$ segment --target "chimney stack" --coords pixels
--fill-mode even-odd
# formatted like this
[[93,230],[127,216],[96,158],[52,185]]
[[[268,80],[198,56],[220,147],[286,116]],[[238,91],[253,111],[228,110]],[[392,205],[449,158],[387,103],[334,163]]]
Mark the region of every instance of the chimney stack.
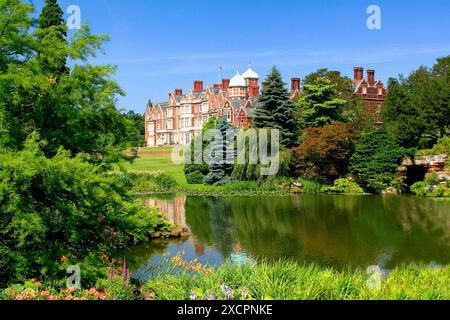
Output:
[[195,92],[199,92],[203,91],[203,81],[196,80],[195,82],[194,80],[194,90]]
[[302,79],[298,78],[292,78],[291,81],[291,91],[293,92],[300,91],[300,80]]
[[355,67],[354,70],[354,79],[355,83],[356,81],[358,82],[363,80],[363,75],[364,69],[361,67]]
[[367,78],[369,85],[373,85],[375,82],[375,70],[371,69],[368,69],[367,72]]
[[223,90],[227,90],[229,89],[230,79],[222,79],[222,88]]
[[213,84],[213,89],[220,89],[220,84]]
[[175,89],[175,95],[180,96],[183,94],[183,90],[181,89]]

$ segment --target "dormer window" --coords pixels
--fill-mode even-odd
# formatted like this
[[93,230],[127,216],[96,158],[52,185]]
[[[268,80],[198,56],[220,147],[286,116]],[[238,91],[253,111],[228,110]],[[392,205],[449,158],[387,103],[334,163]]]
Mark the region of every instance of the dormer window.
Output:
[[365,96],[367,93],[367,87],[363,87],[362,92]]

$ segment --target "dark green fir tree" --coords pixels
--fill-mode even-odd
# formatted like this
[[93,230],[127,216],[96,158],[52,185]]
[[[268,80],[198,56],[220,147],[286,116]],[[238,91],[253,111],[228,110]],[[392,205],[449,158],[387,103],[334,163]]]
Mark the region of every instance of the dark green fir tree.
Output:
[[295,119],[295,107],[290,98],[290,96],[280,73],[275,66],[273,67],[265,82],[266,82],[266,87],[263,91],[261,96],[258,100],[254,120],[254,126],[257,128],[267,128],[280,130],[281,144],[286,147],[291,147],[296,144],[299,131]]
[[[58,81],[61,76],[69,71],[67,64],[67,54],[66,50],[67,40],[67,27],[64,18],[64,13],[56,0],[45,0],[45,4],[39,17],[38,22],[38,31],[37,36],[41,46],[46,50],[40,50],[40,54],[39,57],[42,70],[57,81]],[[48,46],[48,42],[52,44],[52,46]]]

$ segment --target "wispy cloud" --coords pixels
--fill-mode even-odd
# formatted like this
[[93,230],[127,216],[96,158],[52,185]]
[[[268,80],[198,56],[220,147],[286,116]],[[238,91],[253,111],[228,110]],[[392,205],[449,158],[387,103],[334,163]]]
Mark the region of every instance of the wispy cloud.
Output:
[[149,77],[203,74],[217,72],[217,65],[220,64],[224,70],[234,70],[237,66],[233,64],[236,60],[251,59],[255,67],[265,68],[275,65],[287,67],[304,67],[320,65],[324,67],[333,65],[354,64],[369,65],[401,61],[418,58],[433,57],[450,54],[450,45],[445,45],[408,44],[380,48],[376,47],[364,47],[322,50],[318,49],[311,50],[297,49],[250,52],[223,52],[201,53],[191,53],[175,55],[157,55],[140,58],[104,60],[100,63],[116,64],[120,66],[127,66],[124,76],[135,77]]

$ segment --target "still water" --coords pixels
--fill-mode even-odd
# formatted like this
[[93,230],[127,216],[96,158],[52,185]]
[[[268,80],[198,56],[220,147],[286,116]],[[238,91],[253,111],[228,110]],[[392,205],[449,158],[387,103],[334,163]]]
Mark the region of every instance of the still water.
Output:
[[321,195],[226,197],[210,197],[175,195],[160,195],[145,199],[146,205],[159,207],[174,223],[187,226],[193,234],[190,238],[181,240],[156,240],[146,245],[133,248],[127,255],[132,263],[134,273],[138,278],[154,266],[160,264],[164,255],[172,256],[184,251],[186,261],[196,258],[203,264],[216,265],[228,259],[238,263],[248,260],[263,258],[269,259],[286,258],[293,259],[302,263],[311,263],[338,268],[359,267],[364,269],[371,265],[378,265],[386,269],[391,269],[398,265],[418,262],[441,265],[450,263],[450,201],[439,201],[411,196],[343,196]]

